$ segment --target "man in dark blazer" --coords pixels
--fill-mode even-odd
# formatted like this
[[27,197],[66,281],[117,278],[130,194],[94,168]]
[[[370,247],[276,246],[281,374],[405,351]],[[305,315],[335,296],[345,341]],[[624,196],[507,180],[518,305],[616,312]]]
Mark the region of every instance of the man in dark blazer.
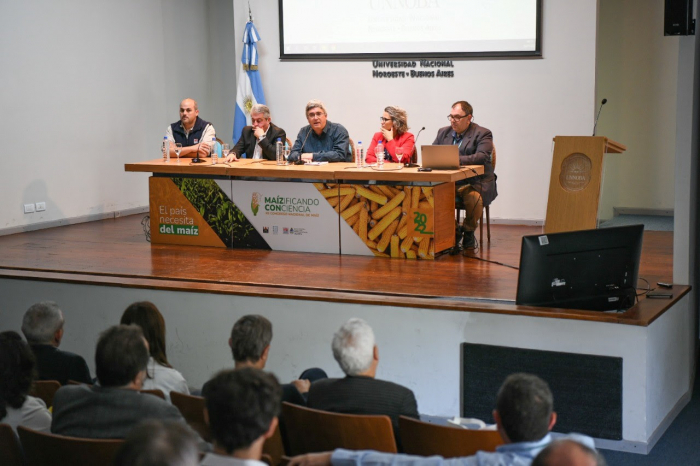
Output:
[[388,415],[391,419],[398,447],[401,449],[398,427],[398,419],[401,415],[419,419],[416,398],[411,390],[396,383],[375,379],[379,357],[373,331],[366,321],[355,317],[344,324],[334,336],[332,346],[334,357],[347,377],[340,379],[322,379],[312,383],[308,394],[307,407],[345,414]]
[[38,380],[57,380],[61,385],[65,385],[69,380],[89,384],[93,383],[89,369],[83,357],[79,355],[59,349],[64,333],[64,317],[62,311],[55,302],[47,301],[32,305],[26,312],[23,318],[22,331],[35,356],[37,364]]
[[258,103],[251,108],[251,116],[252,126],[247,126],[243,128],[241,136],[229,155],[226,159],[226,162],[233,162],[240,158],[246,158],[276,160],[276,143],[279,137],[284,147],[286,139],[286,134],[284,130],[271,123],[270,111],[268,107]]
[[465,218],[457,237],[457,243],[459,243],[460,232],[464,235],[462,241],[463,248],[473,248],[476,244],[474,234],[478,221],[482,216],[483,206],[488,205],[497,197],[496,177],[492,163],[493,139],[491,131],[473,122],[473,108],[467,101],[459,101],[454,103],[449,116],[450,126],[440,128],[433,145],[458,145],[459,151],[460,165],[484,165],[484,174],[457,183],[457,193],[465,204]]

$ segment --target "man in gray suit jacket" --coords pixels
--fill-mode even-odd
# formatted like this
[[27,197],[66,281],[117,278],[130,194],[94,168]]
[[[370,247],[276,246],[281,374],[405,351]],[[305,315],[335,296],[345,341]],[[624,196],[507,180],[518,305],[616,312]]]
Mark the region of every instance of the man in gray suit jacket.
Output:
[[145,378],[149,354],[146,341],[140,328],[134,325],[118,325],[110,328],[101,334],[97,344],[95,359],[97,376],[100,386],[75,385],[64,386],[56,392],[53,403],[52,433],[73,437],[90,438],[125,438],[131,429],[144,419],[174,420],[186,423],[177,408],[156,396],[138,392]]
[[334,336],[332,344],[333,354],[347,377],[340,379],[322,379],[312,383],[308,395],[307,406],[311,408],[346,414],[386,415],[390,417],[399,449],[401,449],[398,428],[398,419],[401,415],[419,419],[416,398],[411,390],[396,383],[375,379],[379,357],[373,331],[366,321],[355,317],[344,324]]
[[[478,220],[482,217],[483,205],[489,205],[497,195],[496,178],[492,162],[493,144],[493,139],[491,131],[473,122],[473,108],[467,101],[459,101],[454,103],[449,116],[450,126],[440,128],[433,145],[459,145],[460,165],[483,165],[485,173],[481,176],[473,177],[457,183],[457,193],[463,201],[465,208],[465,218],[461,228],[464,235],[462,243],[463,248],[473,248],[476,244],[474,234]],[[460,239],[458,233],[457,244]]]

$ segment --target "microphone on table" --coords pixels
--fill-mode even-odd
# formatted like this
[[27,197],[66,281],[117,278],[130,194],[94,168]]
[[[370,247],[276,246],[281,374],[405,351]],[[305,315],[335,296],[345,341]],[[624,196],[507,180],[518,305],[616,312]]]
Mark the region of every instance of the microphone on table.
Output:
[[592,136],[595,136],[596,132],[596,129],[599,117],[601,113],[603,105],[607,103],[607,99],[605,98],[603,98],[597,115],[594,124],[593,132]]
[[197,150],[196,155],[192,160],[191,163],[202,163],[206,161],[204,160],[199,158],[199,148],[201,144],[202,140],[207,129],[210,125],[210,123],[208,123],[205,127],[200,138],[200,140],[197,146]]
[[[426,129],[425,128],[424,125],[418,132],[414,139],[414,149],[416,152],[416,156],[417,158],[418,151],[417,146],[418,148],[417,142],[422,131]],[[409,167],[415,167],[419,165],[416,163],[411,162],[405,165]]]

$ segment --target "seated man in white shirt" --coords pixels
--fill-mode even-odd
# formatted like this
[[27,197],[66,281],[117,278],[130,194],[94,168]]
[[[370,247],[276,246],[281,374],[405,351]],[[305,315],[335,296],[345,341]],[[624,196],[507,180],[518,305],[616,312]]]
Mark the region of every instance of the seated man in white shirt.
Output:
[[[497,447],[496,452],[487,452],[479,451],[475,456],[447,459],[437,456],[425,457],[382,453],[371,451],[351,451],[339,449],[332,452],[303,455],[294,458],[290,461],[289,466],[319,466],[323,465],[344,466],[390,466],[530,466],[533,460],[553,439],[549,432],[556,422],[557,415],[553,410],[553,396],[546,382],[535,375],[520,373],[509,375],[499,390],[497,397],[496,408],[493,412],[498,431],[505,444]],[[568,437],[594,449],[593,439],[579,434]]]
[[274,375],[252,367],[246,367],[241,369],[222,371],[209,381],[205,397],[206,402],[205,415],[213,438],[214,452],[206,455],[201,462],[201,466],[266,466],[260,461],[265,441],[274,434],[278,424],[278,417],[281,405],[281,389]]

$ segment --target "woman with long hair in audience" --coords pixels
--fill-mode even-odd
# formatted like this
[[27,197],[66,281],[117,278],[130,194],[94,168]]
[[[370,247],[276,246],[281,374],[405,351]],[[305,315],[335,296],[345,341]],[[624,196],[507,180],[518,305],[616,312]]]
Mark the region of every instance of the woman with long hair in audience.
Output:
[[52,417],[43,400],[32,396],[28,395],[36,375],[35,368],[35,358],[28,344],[24,342],[18,333],[13,331],[0,332],[0,423],[10,425],[15,432],[18,426],[22,426],[42,432],[50,432]]
[[158,389],[162,391],[169,402],[171,391],[189,394],[187,383],[181,373],[173,368],[168,361],[166,354],[165,321],[157,307],[152,302],[144,301],[131,304],[124,312],[120,323],[124,325],[134,324],[141,327],[149,347],[150,356],[147,371],[147,375],[142,388],[146,390]]
[[402,149],[403,153],[400,163],[409,163],[413,153],[415,142],[414,135],[408,131],[407,116],[407,112],[402,108],[395,106],[387,106],[384,110],[383,114],[380,118],[380,131],[375,133],[367,150],[366,163],[372,163],[376,162],[376,147],[379,140],[383,143],[386,162],[399,162],[396,153],[397,148]]

